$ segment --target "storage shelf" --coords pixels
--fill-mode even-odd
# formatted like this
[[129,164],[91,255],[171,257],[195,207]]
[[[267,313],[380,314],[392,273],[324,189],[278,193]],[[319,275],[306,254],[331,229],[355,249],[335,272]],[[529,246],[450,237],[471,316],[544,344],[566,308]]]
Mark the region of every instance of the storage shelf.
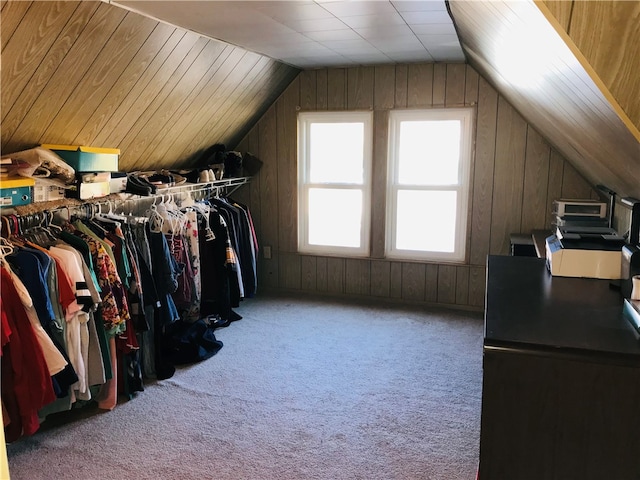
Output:
[[206,182],[190,183],[156,189],[156,194],[144,195],[139,195],[126,192],[114,193],[104,197],[82,200],[70,198],[45,202],[36,202],[27,205],[1,208],[2,215],[28,215],[44,211],[53,211],[77,208],[89,204],[125,203],[137,201],[160,199],[164,196],[186,193],[202,193],[206,196],[223,194],[230,195],[238,188],[248,183],[252,177],[237,177]]

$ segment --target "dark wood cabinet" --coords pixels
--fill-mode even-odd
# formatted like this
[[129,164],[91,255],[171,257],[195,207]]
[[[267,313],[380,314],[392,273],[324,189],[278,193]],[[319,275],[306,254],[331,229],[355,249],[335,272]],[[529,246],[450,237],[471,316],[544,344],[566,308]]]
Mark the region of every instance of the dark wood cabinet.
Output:
[[603,280],[552,277],[547,271],[543,259],[493,256],[488,260],[479,480],[500,480],[591,479],[640,480],[640,344],[634,330],[624,317],[620,293]]

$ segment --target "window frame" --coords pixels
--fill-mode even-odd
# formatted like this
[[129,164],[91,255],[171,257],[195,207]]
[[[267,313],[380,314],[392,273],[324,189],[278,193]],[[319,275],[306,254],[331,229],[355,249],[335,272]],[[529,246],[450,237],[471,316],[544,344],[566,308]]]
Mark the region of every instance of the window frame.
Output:
[[[467,235],[469,219],[469,202],[473,145],[473,132],[474,110],[471,106],[458,108],[440,108],[413,110],[390,110],[389,115],[389,127],[387,161],[385,242],[385,258],[407,260],[464,263],[467,258]],[[452,119],[461,121],[461,132],[460,159],[458,171],[458,183],[454,185],[402,185],[398,184],[399,158],[399,142],[400,126],[402,121],[435,121]],[[453,252],[443,252],[397,249],[396,244],[396,226],[397,192],[401,190],[428,191],[456,191],[458,195],[456,208],[455,243]]]
[[[373,111],[315,111],[313,112],[299,112],[297,120],[298,134],[297,188],[298,198],[297,206],[298,226],[298,253],[350,257],[368,257],[370,253],[371,208],[373,146]],[[310,166],[310,126],[314,123],[363,123],[364,128],[363,141],[363,184],[341,183],[313,183],[309,180]],[[360,247],[350,247],[309,244],[309,192],[311,188],[333,188],[362,191],[362,204],[360,242]]]

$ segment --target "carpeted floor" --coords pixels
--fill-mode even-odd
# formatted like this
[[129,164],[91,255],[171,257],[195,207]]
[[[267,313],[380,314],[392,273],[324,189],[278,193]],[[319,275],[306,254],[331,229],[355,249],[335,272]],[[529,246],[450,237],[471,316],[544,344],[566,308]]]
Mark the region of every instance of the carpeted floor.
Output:
[[148,385],[136,398],[105,414],[90,409],[47,422],[41,431],[7,447],[12,480],[63,479],[248,479],[252,480],[343,479],[414,479],[473,480],[477,469],[480,417],[482,362],[482,321],[481,314],[311,298],[283,296],[270,296],[246,300],[237,311],[245,318],[215,332],[225,345],[215,357],[195,365],[180,368],[171,379]]

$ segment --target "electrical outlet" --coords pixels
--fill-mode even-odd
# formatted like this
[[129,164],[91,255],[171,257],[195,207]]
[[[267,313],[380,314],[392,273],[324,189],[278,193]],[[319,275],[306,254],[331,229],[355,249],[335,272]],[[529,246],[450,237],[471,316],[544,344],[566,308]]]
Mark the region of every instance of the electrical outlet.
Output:
[[265,259],[271,259],[272,257],[272,250],[271,246],[264,246],[263,249],[263,255]]

